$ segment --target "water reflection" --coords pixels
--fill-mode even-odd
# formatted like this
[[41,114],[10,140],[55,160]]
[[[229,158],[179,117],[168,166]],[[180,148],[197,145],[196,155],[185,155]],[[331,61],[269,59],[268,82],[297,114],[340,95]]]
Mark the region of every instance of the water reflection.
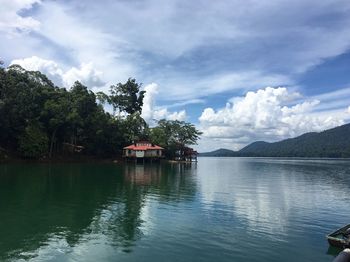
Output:
[[[254,238],[270,240],[272,245],[278,242],[293,242],[293,236],[304,236],[298,241],[315,241],[320,242],[323,247],[328,247],[324,236],[341,225],[348,223],[348,209],[347,204],[350,199],[349,193],[350,185],[350,161],[341,162],[318,160],[291,160],[249,159],[208,159],[200,165],[200,179],[199,183],[201,195],[203,199],[203,208],[209,216],[215,217],[218,212],[229,212],[233,215],[229,218],[235,221],[234,225],[238,228],[243,227],[247,242],[254,248],[258,246]],[[217,174],[221,179],[214,178],[211,174]],[[295,248],[302,243],[294,242]],[[314,232],[313,236],[304,232]]]
[[142,237],[147,230],[146,224],[151,220],[147,215],[149,199],[153,202],[181,201],[190,198],[195,194],[195,183],[189,174],[193,174],[192,168],[154,164],[150,165],[137,165],[133,164],[121,166],[113,165],[77,165],[0,165],[0,260],[34,259],[36,261],[59,260],[61,256],[69,254],[73,258],[97,244],[125,252],[131,252],[136,241]]
[[132,164],[124,165],[88,164],[77,165],[0,165],[0,261],[104,261],[189,261],[194,258],[198,261],[252,261],[303,261],[330,261],[334,251],[329,251],[325,235],[348,222],[350,194],[350,161],[295,160],[283,159],[206,158],[199,160],[198,165],[167,164],[139,165]]

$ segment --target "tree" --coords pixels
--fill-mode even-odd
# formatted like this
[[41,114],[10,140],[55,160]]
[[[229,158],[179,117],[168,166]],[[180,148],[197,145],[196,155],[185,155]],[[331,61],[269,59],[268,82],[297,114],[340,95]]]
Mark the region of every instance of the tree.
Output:
[[[57,87],[43,74],[38,71],[28,71],[17,65],[12,65],[6,69],[0,66],[0,150],[12,153],[20,152],[24,157],[39,158],[45,154],[52,158],[53,153],[64,154],[63,144],[68,142],[74,146],[84,146],[83,154],[108,157],[115,156],[126,144],[140,140],[147,140],[151,137],[154,142],[170,149],[169,153],[188,145],[195,144],[200,134],[193,125],[184,122],[163,120],[159,121],[159,125],[151,130],[141,115],[142,108],[145,91],[140,91],[141,85],[131,78],[124,84],[120,83],[111,87],[111,96],[100,92],[96,94],[79,82],[75,82],[70,90]],[[125,113],[117,117],[106,112],[103,107],[104,103],[110,103],[117,111]]]
[[97,92],[96,95],[96,97],[99,102],[99,103],[103,105],[107,103],[110,104],[111,104],[110,97],[106,94],[103,92]]
[[137,141],[142,140],[148,140],[149,138],[149,128],[147,124],[143,118],[141,117],[139,112],[135,112],[134,114],[129,115],[123,120],[121,120],[124,128],[124,133],[125,139],[128,143]]
[[26,127],[24,133],[20,136],[19,141],[19,149],[22,154],[24,157],[37,159],[44,156],[47,152],[48,146],[48,138],[46,134],[38,125],[39,124],[30,124],[30,125]]
[[193,124],[182,121],[174,120],[176,121],[163,119],[158,122],[158,126],[151,129],[150,135],[151,139],[154,143],[158,143],[161,146],[166,148],[166,153],[169,157],[173,157],[176,151],[180,151],[180,155],[182,155],[184,150],[186,146],[191,145],[195,145],[203,132],[198,131]]
[[[133,114],[137,112],[141,113],[145,91],[140,91],[141,85],[137,83],[135,79],[129,78],[127,82],[124,84],[119,83],[110,87],[110,91],[111,95],[110,94],[109,100],[113,107],[115,112],[116,108],[121,112],[125,112],[129,114]],[[104,97],[103,95],[99,96],[103,99]]]
[[43,104],[50,94],[56,90],[52,82],[44,75],[37,71],[28,71],[17,65],[13,65],[7,68],[7,70],[0,68],[0,144],[11,150],[18,148],[18,139],[23,133],[28,124],[36,121],[42,109]]
[[45,102],[39,119],[43,122],[47,129],[48,133],[50,133],[50,141],[49,156],[51,159],[54,145],[56,142],[57,132],[61,129],[63,129],[68,123],[69,118],[70,104],[68,92],[63,89],[58,92],[56,92]]

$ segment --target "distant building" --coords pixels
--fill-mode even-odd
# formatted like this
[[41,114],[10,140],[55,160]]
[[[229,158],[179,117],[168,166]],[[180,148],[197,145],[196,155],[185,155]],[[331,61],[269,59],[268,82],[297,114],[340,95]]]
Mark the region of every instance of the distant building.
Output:
[[165,149],[157,145],[155,145],[147,141],[141,141],[123,148],[123,157],[129,159],[158,159],[163,158],[163,151]]

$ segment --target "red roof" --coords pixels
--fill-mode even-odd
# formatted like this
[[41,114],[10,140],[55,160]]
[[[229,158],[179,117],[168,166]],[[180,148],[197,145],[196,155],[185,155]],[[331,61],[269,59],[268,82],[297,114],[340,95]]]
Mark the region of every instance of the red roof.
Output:
[[133,144],[134,145],[130,145],[126,147],[124,147],[124,149],[133,150],[145,151],[148,150],[161,150],[165,149],[161,147],[156,145],[146,146],[148,145],[137,146]]

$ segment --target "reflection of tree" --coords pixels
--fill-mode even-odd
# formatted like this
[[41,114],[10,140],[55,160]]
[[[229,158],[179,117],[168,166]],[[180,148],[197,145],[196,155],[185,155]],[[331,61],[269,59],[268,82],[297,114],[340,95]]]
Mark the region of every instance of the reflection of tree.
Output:
[[[126,164],[123,171],[125,179],[122,188],[118,188],[116,199],[121,199],[121,202],[115,202],[105,210],[109,210],[109,219],[103,223],[103,227],[108,233],[112,239],[113,245],[122,246],[123,250],[127,252],[131,251],[131,247],[136,240],[142,236],[141,226],[144,221],[141,220],[142,209],[145,205],[145,200],[149,194],[157,195],[160,201],[177,201],[189,199],[195,194],[195,187],[191,176],[194,166],[186,165],[177,165],[171,166],[167,165],[153,164],[138,165],[134,164]],[[97,223],[101,226],[101,222]]]
[[159,197],[161,201],[176,201],[191,200],[194,195],[196,190],[196,186],[192,176],[196,173],[197,163],[175,163],[170,165],[165,166],[163,174],[167,175],[162,176],[157,187],[159,191]]
[[184,201],[192,199],[196,189],[193,178],[194,166],[174,165],[138,165],[130,164],[122,167],[114,165],[22,165],[0,167],[0,260],[16,257],[20,254],[33,252],[48,243],[49,238],[56,235],[63,237],[68,244],[73,247],[93,234],[107,237],[109,245],[121,247],[126,252],[130,251],[135,241],[142,236],[142,224],[141,215],[148,193],[160,201]]
[[[69,245],[74,246],[79,240],[80,235],[85,233],[93,218],[98,208],[105,204],[114,193],[118,177],[114,176],[108,168],[74,165],[68,166],[30,165],[2,166],[0,172],[0,215],[1,219],[0,228],[0,247],[1,261],[10,251],[12,256],[16,253],[31,252],[46,243],[49,237],[56,233],[63,233]],[[101,177],[100,172],[104,175],[102,179],[97,179]]]

